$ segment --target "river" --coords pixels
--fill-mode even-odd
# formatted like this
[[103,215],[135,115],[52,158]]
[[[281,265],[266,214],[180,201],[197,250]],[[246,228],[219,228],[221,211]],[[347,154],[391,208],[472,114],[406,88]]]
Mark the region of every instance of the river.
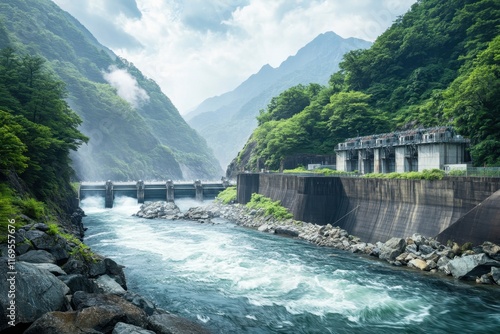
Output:
[[[383,262],[346,252],[315,246],[298,240],[276,236],[240,227],[220,219],[216,224],[201,224],[189,221],[147,220],[131,216],[140,209],[135,199],[117,198],[113,209],[104,209],[103,198],[89,198],[82,201],[82,207],[87,215],[83,222],[87,228],[85,242],[95,251],[124,265],[129,290],[139,293],[155,302],[160,307],[201,323],[213,333],[488,333],[500,333],[500,288],[477,286],[408,269],[399,269]],[[190,200],[176,202],[182,210],[198,204]]]

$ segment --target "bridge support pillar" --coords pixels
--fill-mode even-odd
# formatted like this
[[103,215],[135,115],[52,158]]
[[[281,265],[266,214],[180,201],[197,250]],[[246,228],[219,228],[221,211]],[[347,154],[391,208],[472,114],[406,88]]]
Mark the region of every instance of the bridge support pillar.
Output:
[[174,202],[174,185],[172,180],[167,180],[166,187],[166,201],[169,202]]
[[137,189],[137,199],[140,204],[144,203],[144,195],[145,191],[144,190],[145,186],[144,185],[144,181],[140,180],[139,180],[136,185]]
[[200,180],[196,180],[194,184],[195,190],[195,199],[198,201],[202,202],[203,200],[203,187]]
[[113,190],[113,183],[109,180],[108,180],[105,185],[105,208],[112,208],[113,206],[114,195]]

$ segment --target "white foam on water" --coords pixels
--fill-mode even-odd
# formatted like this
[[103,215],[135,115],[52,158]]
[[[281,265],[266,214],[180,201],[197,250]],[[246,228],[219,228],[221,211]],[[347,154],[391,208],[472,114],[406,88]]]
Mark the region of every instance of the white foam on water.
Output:
[[210,321],[210,317],[202,315],[199,315],[198,313],[197,318],[197,319],[204,323],[206,323]]
[[[284,307],[290,314],[301,314],[308,313],[323,317],[328,314],[341,314],[354,323],[398,323],[421,322],[430,314],[430,307],[421,307],[419,301],[411,298],[403,299],[392,295],[392,291],[399,294],[400,284],[389,289],[377,279],[358,281],[360,272],[353,270],[337,269],[329,272],[317,266],[308,263],[298,255],[288,254],[280,249],[266,249],[265,240],[251,238],[237,231],[232,231],[232,227],[209,227],[192,222],[161,220],[147,220],[129,216],[139,207],[134,199],[123,198],[115,202],[114,216],[110,218],[117,238],[101,240],[101,244],[109,245],[113,244],[128,249],[156,255],[162,260],[144,274],[144,279],[165,277],[161,270],[166,267],[174,278],[170,278],[189,282],[198,282],[228,298],[245,298],[251,305],[262,306],[278,305]],[[198,315],[200,321],[210,321],[209,317]],[[86,207],[91,207],[96,203],[90,202]],[[336,258],[332,257],[330,261],[335,262]]]

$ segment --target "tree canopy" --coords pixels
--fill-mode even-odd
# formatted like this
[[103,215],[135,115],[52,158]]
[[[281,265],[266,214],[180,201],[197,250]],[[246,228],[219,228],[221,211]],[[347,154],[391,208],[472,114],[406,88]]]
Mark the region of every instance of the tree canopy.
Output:
[[45,65],[45,61],[40,56],[20,55],[10,48],[0,50],[0,151],[1,155],[0,166],[1,173],[5,175],[12,172],[18,174],[39,199],[46,200],[58,198],[58,194],[70,180],[73,172],[69,155],[71,150],[75,150],[89,139],[77,129],[82,120],[72,111],[64,100],[66,92],[63,83],[54,76]]

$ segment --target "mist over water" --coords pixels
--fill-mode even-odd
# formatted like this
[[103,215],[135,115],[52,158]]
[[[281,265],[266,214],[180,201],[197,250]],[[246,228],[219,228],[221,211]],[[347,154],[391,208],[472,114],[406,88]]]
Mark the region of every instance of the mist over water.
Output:
[[[140,209],[135,198],[116,198],[113,209],[104,209],[104,200],[100,198],[87,198],[81,202],[87,217],[83,220],[87,229],[85,241],[95,251],[111,258],[124,265],[129,289],[150,298],[160,307],[202,323],[214,333],[471,333],[498,333],[500,328],[500,290],[489,287],[478,287],[449,279],[441,279],[411,270],[401,270],[384,263],[345,252],[314,246],[297,240],[279,237],[239,227],[222,220],[216,225],[185,221],[149,220],[130,216]],[[183,211],[200,203],[190,200],[176,202]]]

